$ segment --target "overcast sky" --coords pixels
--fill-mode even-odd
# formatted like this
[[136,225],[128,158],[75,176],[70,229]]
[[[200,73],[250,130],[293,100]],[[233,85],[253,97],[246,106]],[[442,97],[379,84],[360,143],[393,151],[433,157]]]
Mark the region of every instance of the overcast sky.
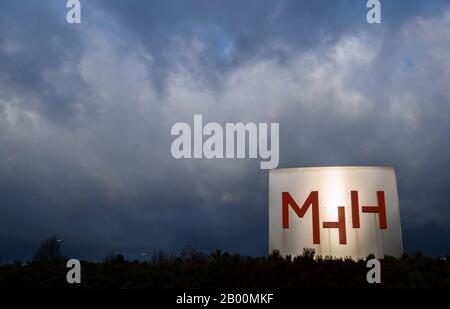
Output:
[[343,165],[393,165],[397,172],[405,250],[409,252],[420,250],[435,256],[450,251],[450,6],[449,1],[382,1],[382,24],[372,25],[366,22],[366,1],[247,0],[243,1],[126,1],[112,0],[82,1],[82,24],[67,25],[65,1],[4,0],[0,2],[0,258],[4,261],[29,258],[44,239],[55,234],[64,239],[63,253],[71,257],[101,259],[109,253],[122,253],[131,258],[139,257],[139,252],[159,250],[178,252],[186,245],[205,251],[217,249],[262,256],[268,251],[267,171],[259,170],[259,160],[174,160],[170,153],[172,124],[181,121],[192,123],[194,114],[201,113],[205,121],[280,122],[280,167]]

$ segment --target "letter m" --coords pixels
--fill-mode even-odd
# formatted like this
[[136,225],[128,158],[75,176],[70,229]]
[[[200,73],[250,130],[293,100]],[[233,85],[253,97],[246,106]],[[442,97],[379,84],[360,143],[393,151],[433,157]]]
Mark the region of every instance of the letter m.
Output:
[[320,239],[319,210],[318,191],[312,191],[302,206],[300,208],[292,197],[288,192],[282,192],[282,226],[285,230],[289,228],[289,205],[294,210],[298,217],[303,218],[308,209],[311,204],[312,206],[312,216],[313,238],[313,244],[320,244]]

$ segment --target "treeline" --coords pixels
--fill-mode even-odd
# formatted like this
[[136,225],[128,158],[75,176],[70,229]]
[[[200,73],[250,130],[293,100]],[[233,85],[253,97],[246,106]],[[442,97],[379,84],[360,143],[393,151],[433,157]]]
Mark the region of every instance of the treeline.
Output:
[[20,263],[0,265],[0,287],[37,288],[107,288],[143,289],[152,288],[179,288],[183,289],[200,288],[245,289],[330,288],[450,288],[450,256],[443,258],[433,258],[417,254],[398,258],[386,257],[381,260],[381,284],[368,284],[366,280],[367,269],[365,260],[338,259],[318,257],[314,257],[314,251],[307,250],[300,256],[283,258],[277,253],[264,257],[252,257],[223,253],[219,250],[209,254],[188,250],[177,256],[170,256],[161,252],[153,255],[150,261],[128,261],[121,255],[113,255],[98,263],[81,261],[81,284],[70,285],[66,281],[66,259],[58,257],[51,260],[37,260],[24,264]]

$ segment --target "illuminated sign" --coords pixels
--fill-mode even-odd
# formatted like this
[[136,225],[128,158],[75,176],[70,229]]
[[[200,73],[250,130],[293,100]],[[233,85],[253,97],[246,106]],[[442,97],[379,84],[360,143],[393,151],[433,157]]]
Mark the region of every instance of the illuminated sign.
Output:
[[321,168],[307,168],[277,169],[269,171],[269,251],[278,250],[283,255],[300,255],[304,248],[313,248],[318,255],[326,256],[362,258],[373,252],[377,258],[386,255],[399,256],[403,253],[399,207],[395,172],[393,168],[387,167],[325,167]]

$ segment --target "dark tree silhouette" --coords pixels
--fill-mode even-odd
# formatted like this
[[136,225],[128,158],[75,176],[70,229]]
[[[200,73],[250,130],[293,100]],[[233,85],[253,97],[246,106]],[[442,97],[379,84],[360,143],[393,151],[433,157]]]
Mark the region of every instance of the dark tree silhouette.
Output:
[[60,253],[60,242],[59,242],[57,237],[56,236],[52,236],[44,241],[40,246],[33,256],[32,261],[35,262],[47,262],[58,261],[62,259],[62,257]]
[[58,240],[53,236],[42,244],[35,256],[35,261],[48,261],[44,263],[26,263],[0,264],[0,287],[73,288],[84,288],[88,289],[109,288],[141,289],[158,288],[195,289],[199,288],[240,289],[338,288],[366,289],[401,288],[450,288],[450,256],[435,258],[421,254],[409,255],[405,254],[399,258],[386,256],[380,260],[381,266],[381,284],[369,284],[366,279],[368,270],[366,260],[375,257],[371,255],[365,259],[355,260],[316,255],[313,249],[305,249],[302,255],[284,257],[277,251],[267,256],[253,257],[231,254],[217,250],[208,255],[190,248],[183,250],[180,255],[167,254],[162,251],[156,253],[154,261],[129,261],[122,255],[113,255],[101,262],[81,261],[83,278],[82,284],[77,286],[66,283],[67,268],[65,261],[60,257]]

